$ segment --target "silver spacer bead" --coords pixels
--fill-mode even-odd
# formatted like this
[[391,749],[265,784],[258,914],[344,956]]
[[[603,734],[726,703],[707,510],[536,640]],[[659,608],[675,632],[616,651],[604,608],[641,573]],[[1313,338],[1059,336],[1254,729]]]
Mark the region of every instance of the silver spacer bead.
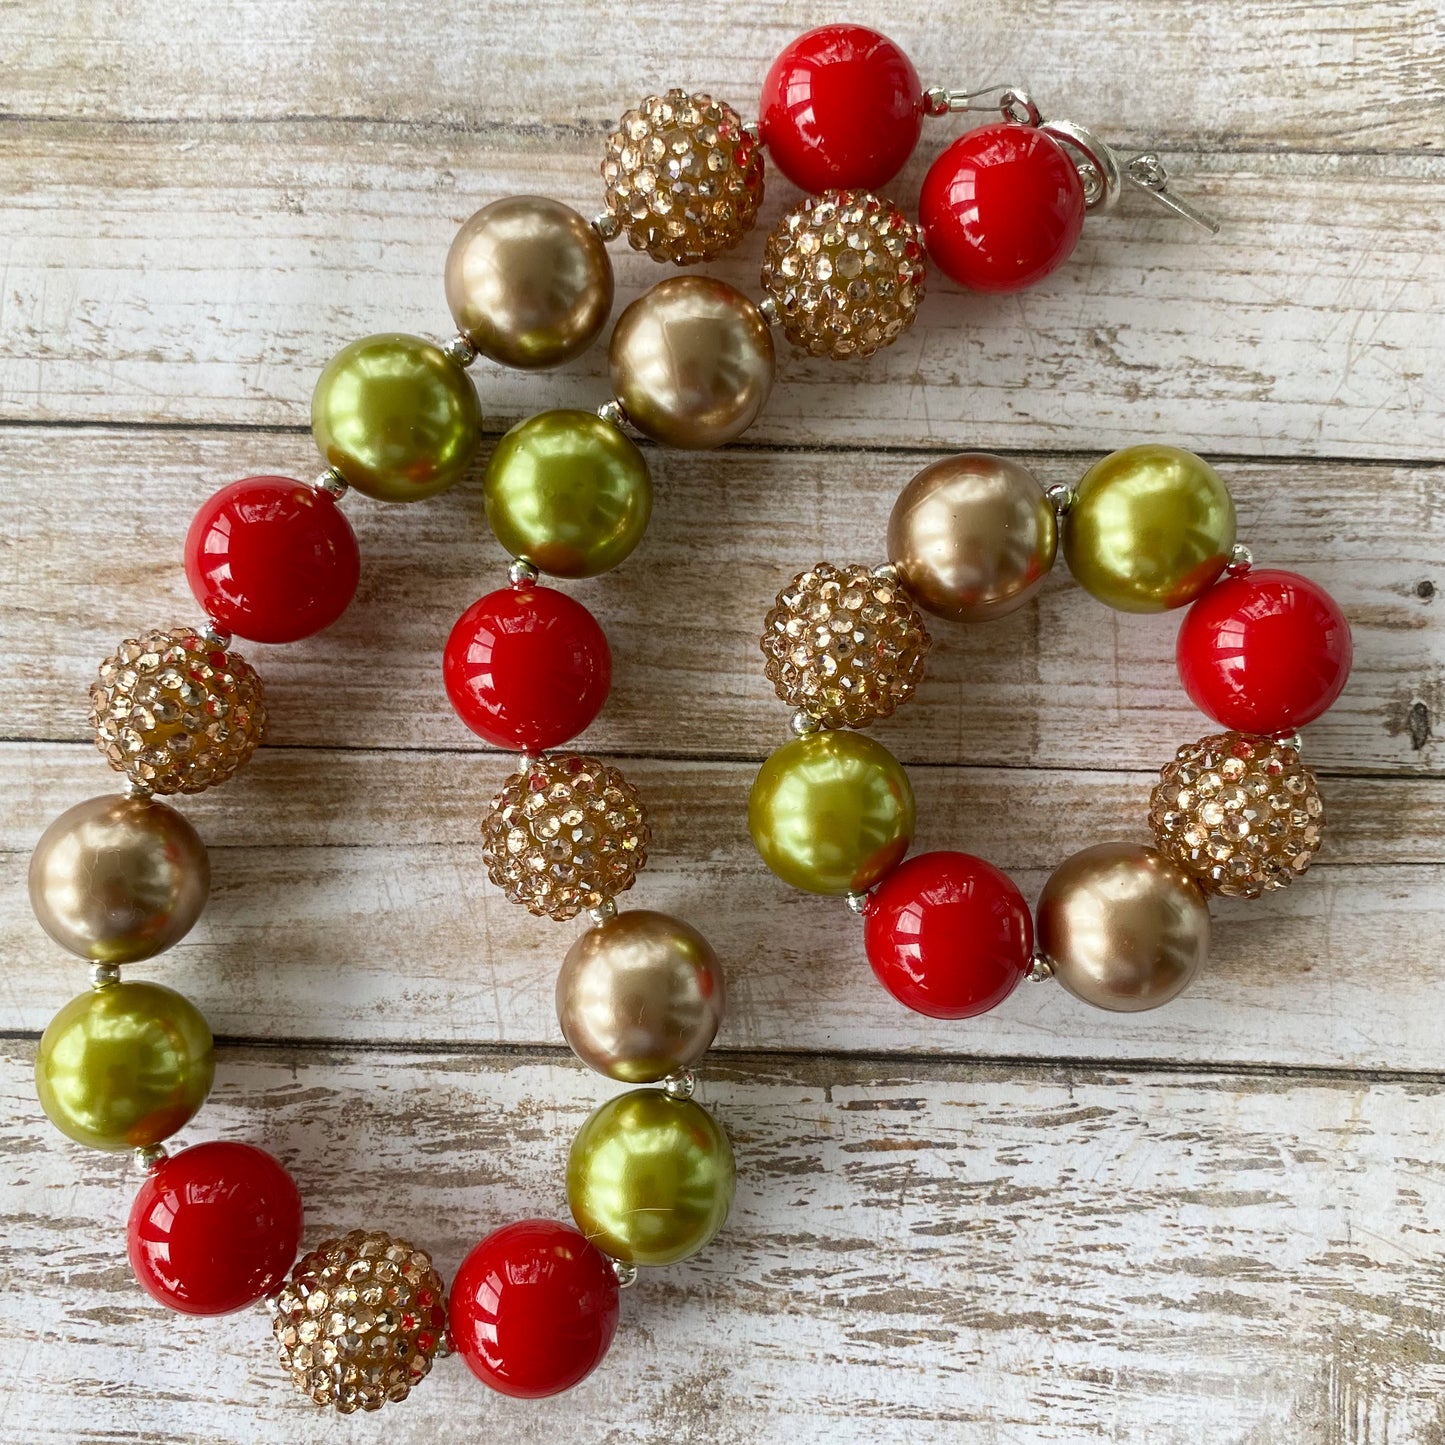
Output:
[[1074,488],[1062,484],[1056,484],[1046,489],[1045,494],[1058,516],[1066,515],[1073,505],[1076,495]]
[[798,737],[807,736],[819,731],[819,721],[805,710],[799,709],[793,713],[790,719],[790,729]]
[[877,565],[870,570],[872,576],[896,585],[900,584],[902,579],[898,568],[892,562]]
[[1231,549],[1230,560],[1225,569],[1226,573],[1231,576],[1242,576],[1252,568],[1253,558],[1251,550],[1243,544],[1236,542]]
[[444,355],[456,365],[464,369],[470,367],[478,357],[478,350],[468,337],[459,332],[440,347]]
[[1290,748],[1298,753],[1302,748],[1302,735],[1297,731],[1276,736],[1275,741],[1282,746]]
[[846,904],[850,911],[860,916],[866,912],[869,897],[869,893],[865,891],[851,891],[846,896]]
[[96,990],[101,990],[116,986],[121,980],[120,966],[112,962],[99,962],[92,965],[91,974],[91,987]]
[[634,1264],[615,1259],[610,1259],[611,1266],[620,1288],[628,1288],[634,1285],[638,1278],[638,1267]]
[[147,1175],[155,1170],[168,1156],[167,1150],[159,1143],[134,1149],[132,1156],[134,1171],[142,1175]]
[[621,430],[628,424],[628,418],[625,411],[620,402],[613,398],[597,406],[596,412],[600,419]]
[[1027,976],[1032,982],[1042,982],[1053,978],[1055,973],[1053,964],[1045,955],[1036,952],[1033,956],[1030,970]]
[[770,294],[762,299],[757,305],[757,309],[769,326],[776,327],[782,324],[782,314],[776,298]]
[[223,650],[229,648],[233,639],[231,633],[219,627],[213,620],[208,618],[200,633],[203,640],[209,646]]
[[622,230],[622,224],[618,217],[610,211],[604,211],[594,216],[591,221],[592,226],[604,243],[610,242],[618,237]]
[[123,795],[129,798],[144,800],[149,800],[154,796],[153,791],[147,784],[136,779],[128,779],[123,788]]
[[330,467],[315,478],[311,485],[314,489],[328,492],[334,497],[339,499],[345,495],[349,489],[349,485],[339,471],[334,467]]
[[665,1078],[661,1084],[662,1090],[669,1099],[678,1100],[689,1100],[695,1091],[695,1077],[691,1069],[684,1069]]
[[516,587],[537,583],[540,574],[539,570],[535,565],[524,559],[513,559],[508,568],[508,577],[511,584]]
[[950,111],[948,88],[938,85],[934,85],[927,88],[923,94],[925,115],[936,118],[948,115]]
[[599,926],[616,917],[618,911],[615,901],[610,898],[606,898],[598,905],[587,910],[588,917],[594,924]]
[[516,768],[517,773],[524,773],[529,771],[537,765],[542,755],[523,752],[518,757]]
[[761,139],[760,125],[758,121],[753,120],[744,123],[742,129],[753,141],[757,142]]

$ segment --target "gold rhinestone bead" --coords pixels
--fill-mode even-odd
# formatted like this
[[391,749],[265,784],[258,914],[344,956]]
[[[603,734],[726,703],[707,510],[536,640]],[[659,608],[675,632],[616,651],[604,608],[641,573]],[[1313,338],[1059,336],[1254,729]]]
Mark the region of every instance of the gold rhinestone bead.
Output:
[[606,189],[606,202],[634,249],[647,251],[655,260],[683,265],[709,260],[738,244],[754,224],[764,188],[763,152],[733,108],[708,96],[671,89],[661,96],[647,96],[636,109],[628,110],[607,139],[601,170]]
[[864,565],[839,566],[823,562],[798,575],[781,591],[766,617],[760,645],[766,659],[765,672],[783,702],[815,719],[821,727],[860,727],[890,715],[911,696],[921,678],[931,639],[921,614],[899,582],[873,573]]
[[428,1374],[436,1356],[448,1350],[445,1289],[429,1255],[404,1240],[381,1231],[353,1230],[341,1238],[328,1239],[296,1263],[287,1282],[273,1298],[273,1329],[281,1363],[299,1389],[317,1403],[347,1414],[402,1400]]
[[181,626],[125,640],[100,666],[97,681],[90,686],[90,717],[98,748],[114,769],[154,794],[198,793],[231,777],[251,756],[265,732],[266,712],[261,679],[239,653],[222,648],[193,628]]
[[1160,850],[1188,872],[1208,895],[1251,898],[1282,887],[1307,870],[1319,848],[1326,818],[1315,774],[1303,766],[1296,749],[1267,737],[1231,731],[1208,736],[1180,748],[1174,760],[1165,766],[1151,795],[1149,821]]
[[761,279],[765,290],[774,298],[785,335],[794,346],[813,355],[843,359],[868,356],[895,341],[913,322],[924,291],[926,271],[923,246],[917,229],[894,204],[863,191],[833,191],[805,198],[781,219],[765,242]]
[[638,793],[618,770],[590,756],[561,753],[533,760],[507,779],[491,803],[482,823],[483,855],[491,881],[533,914],[565,921],[630,889],[645,861],[652,834]]

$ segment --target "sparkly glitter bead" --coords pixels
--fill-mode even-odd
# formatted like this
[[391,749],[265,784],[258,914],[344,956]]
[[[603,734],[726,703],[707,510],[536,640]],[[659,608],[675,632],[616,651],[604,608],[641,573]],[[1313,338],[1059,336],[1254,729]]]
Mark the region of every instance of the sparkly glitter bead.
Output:
[[399,1401],[430,1371],[434,1358],[447,1347],[445,1286],[428,1255],[406,1241],[380,1231],[353,1230],[341,1239],[329,1239],[296,1263],[290,1278],[274,1298],[274,1330],[281,1362],[299,1389],[320,1405],[332,1405],[341,1413],[379,1409],[384,1403]]
[[564,921],[631,888],[645,861],[651,831],[638,795],[620,772],[594,758],[566,753],[539,758],[509,778],[493,800],[482,822],[483,854],[491,881],[532,913]]
[[683,265],[708,260],[736,245],[753,226],[764,189],[762,149],[744,129],[740,116],[729,105],[674,88],[662,96],[648,96],[637,108],[626,112],[609,136],[601,171],[606,187],[607,207],[622,225],[633,248],[647,251],[654,259]]
[[921,615],[899,583],[872,574],[866,566],[821,563],[795,577],[779,594],[765,621],[760,645],[767,660],[765,670],[781,701],[814,717],[823,727],[862,727],[891,713],[912,694],[923,673],[923,661],[932,642]]
[[777,303],[785,335],[793,345],[814,355],[837,358],[866,357],[896,340],[913,322],[925,284],[924,250],[915,226],[891,203],[863,191],[834,191],[806,198],[786,214],[766,239],[761,282]]
[[1207,894],[1251,898],[1284,886],[1308,868],[1319,847],[1326,818],[1315,776],[1301,764],[1297,750],[1266,737],[1232,731],[1208,736],[1178,750],[1175,760],[1165,766],[1151,796],[1150,823],[1160,850],[1189,873]]
[[229,778],[249,759],[263,736],[266,714],[262,684],[252,667],[237,653],[209,643],[194,628],[178,627],[126,640],[100,665],[97,682],[91,685],[89,721],[95,729],[97,746],[113,768],[156,794],[198,793]]

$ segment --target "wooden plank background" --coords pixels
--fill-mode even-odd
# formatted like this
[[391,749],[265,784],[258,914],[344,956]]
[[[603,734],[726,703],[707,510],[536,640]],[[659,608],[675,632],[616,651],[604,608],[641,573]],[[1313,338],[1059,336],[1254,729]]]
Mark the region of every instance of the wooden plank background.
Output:
[[[178,563],[189,513],[218,484],[255,471],[315,472],[305,410],[316,370],[342,342],[381,328],[447,334],[440,265],[454,227],[487,199],[532,189],[596,210],[599,143],[617,112],[657,85],[709,89],[749,113],[770,57],[832,7],[562,3],[440,7],[409,0],[5,1],[0,11],[0,903],[1,1363],[3,1441],[517,1440],[1226,1442],[1445,1442],[1445,901],[1442,574],[1445,563],[1445,20],[1434,1],[1060,0],[962,12],[891,0],[855,12],[906,45],[926,83],[1025,83],[1048,113],[1088,123],[1123,147],[1155,147],[1226,229],[1210,241],[1132,197],[1044,287],[982,299],[935,281],[918,326],[894,349],[853,368],[787,357],[765,416],[743,444],[715,456],[651,452],[658,502],[646,542],[622,570],[577,588],[613,638],[616,689],[586,745],[623,763],[654,808],[655,860],[631,897],[691,917],[721,945],[732,1009],[701,1091],[735,1138],[743,1177],[734,1216],[712,1250],[632,1291],[609,1363],[576,1393],[536,1406],[493,1398],[453,1360],[379,1421],[320,1416],[276,1374],[263,1319],[179,1320],[136,1294],[121,1247],[133,1179],[121,1162],[72,1148],[39,1119],[29,1080],[35,1035],[85,974],[41,935],[23,895],[28,850],[57,810],[111,785],[84,732],[84,687],[120,635],[195,614]],[[877,560],[891,496],[928,459],[970,445],[1010,451],[1050,482],[1072,480],[1103,450],[1149,438],[1195,447],[1226,472],[1257,558],[1306,570],[1336,593],[1355,625],[1357,668],[1341,703],[1306,736],[1330,809],[1330,841],[1311,877],[1284,896],[1219,907],[1211,968],[1187,997],[1154,1015],[1109,1017],[1035,986],[983,1019],[945,1026],[902,1012],[872,983],[847,911],[785,890],[751,853],[741,813],[753,767],[784,730],[754,649],[759,618],[787,574],[819,558]],[[572,1131],[608,1089],[558,1047],[551,978],[573,930],[520,916],[484,882],[475,820],[505,764],[462,732],[439,688],[439,649],[453,617],[501,574],[473,478],[448,496],[404,510],[348,499],[365,560],[358,604],[333,630],[291,649],[252,648],[274,704],[271,743],[232,786],[184,804],[213,848],[214,898],[191,938],[144,971],[193,996],[222,1040],[215,1095],[183,1139],[246,1137],[278,1151],[303,1183],[311,1238],[358,1222],[409,1231],[450,1272],[480,1233],[519,1213],[565,1213],[560,1172]],[[928,683],[878,735],[912,767],[923,846],[965,846],[1012,870],[1031,896],[1063,854],[1094,840],[1140,836],[1152,770],[1204,727],[1171,670],[1174,618],[1119,617],[1093,603],[1059,570],[1033,607],[990,629],[939,628]],[[491,440],[523,414],[606,397],[602,350],[542,378],[475,367]],[[893,193],[908,205],[949,123],[935,123]],[[663,273],[618,248],[619,306]],[[760,238],[714,271],[754,290]],[[793,199],[777,178],[762,223]]]

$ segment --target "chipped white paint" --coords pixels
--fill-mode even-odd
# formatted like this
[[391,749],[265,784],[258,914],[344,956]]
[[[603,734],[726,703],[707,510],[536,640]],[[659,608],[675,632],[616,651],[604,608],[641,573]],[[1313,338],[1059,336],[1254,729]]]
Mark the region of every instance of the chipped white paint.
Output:
[[[776,10],[543,3],[441,8],[414,0],[206,0],[202,5],[10,4],[0,154],[0,1020],[3,1257],[0,1261],[0,1441],[408,1441],[940,1441],[1438,1445],[1445,1440],[1445,1110],[1441,717],[1445,308],[1440,14],[1427,0],[1320,5],[1021,0],[1004,14],[881,0],[864,17],[906,43],[926,81],[1024,81],[1046,106],[1136,148],[1155,143],[1227,230],[1205,242],[1137,200],[1089,228],[1075,260],[1034,293],[984,301],[937,283],[905,342],[854,370],[792,359],[747,446],[703,458],[650,451],[659,505],[646,543],[622,571],[577,588],[614,640],[615,694],[586,744],[623,758],[655,808],[656,859],[633,896],[700,922],[728,958],[732,1012],[703,1093],[735,1136],[744,1176],[737,1211],[714,1250],[632,1292],[614,1356],[580,1392],[539,1406],[492,1398],[453,1360],[383,1421],[320,1418],[275,1375],[261,1318],[179,1321],[137,1296],[123,1262],[124,1164],[72,1148],[37,1120],[28,1078],[34,1031],[85,976],[42,937],[22,896],[28,848],[58,808],[114,784],[84,741],[83,689],[96,660],[125,632],[194,614],[177,558],[195,502],[237,474],[316,470],[304,418],[314,371],[341,340],[383,327],[445,332],[439,265],[454,224],[493,195],[529,188],[596,209],[596,147],[610,117],[650,87],[681,80],[748,109],[768,59],[794,31],[838,15],[820,0]],[[785,892],[751,856],[740,812],[753,765],[785,725],[757,666],[756,622],[788,572],[819,558],[878,560],[890,496],[932,454],[970,444],[1019,451],[1047,482],[1072,481],[1101,449],[1157,435],[1218,457],[1258,560],[1304,568],[1339,595],[1356,628],[1357,670],[1341,703],[1306,739],[1333,817],[1319,868],[1286,896],[1220,907],[1211,970],[1191,995],[1154,1016],[1100,1018],[1049,986],[1026,987],[991,1017],[950,1027],[903,1014],[872,984],[846,909]],[[453,617],[502,574],[472,480],[449,496],[401,510],[349,499],[365,557],[359,602],[335,629],[295,649],[252,649],[273,698],[273,745],[222,793],[184,803],[214,848],[214,902],[192,938],[144,971],[193,995],[226,1038],[215,1097],[184,1139],[220,1134],[269,1144],[297,1171],[318,1233],[362,1222],[407,1229],[450,1270],[481,1231],[519,1213],[558,1213],[568,1139],[603,1087],[556,1050],[550,977],[570,933],[510,910],[481,880],[474,817],[503,764],[465,739],[438,686],[439,646]],[[1206,726],[1182,698],[1170,663],[1175,619],[1113,616],[1058,574],[1033,608],[990,630],[941,629],[925,688],[880,734],[915,770],[922,846],[967,846],[1035,890],[1058,857],[1089,840],[1139,835],[1151,769]],[[557,375],[477,373],[492,432],[526,412],[605,397],[601,350]],[[662,273],[617,249],[622,301]],[[754,288],[759,241],[717,273]],[[923,156],[894,189],[912,202]],[[765,222],[792,199],[775,184]]]

